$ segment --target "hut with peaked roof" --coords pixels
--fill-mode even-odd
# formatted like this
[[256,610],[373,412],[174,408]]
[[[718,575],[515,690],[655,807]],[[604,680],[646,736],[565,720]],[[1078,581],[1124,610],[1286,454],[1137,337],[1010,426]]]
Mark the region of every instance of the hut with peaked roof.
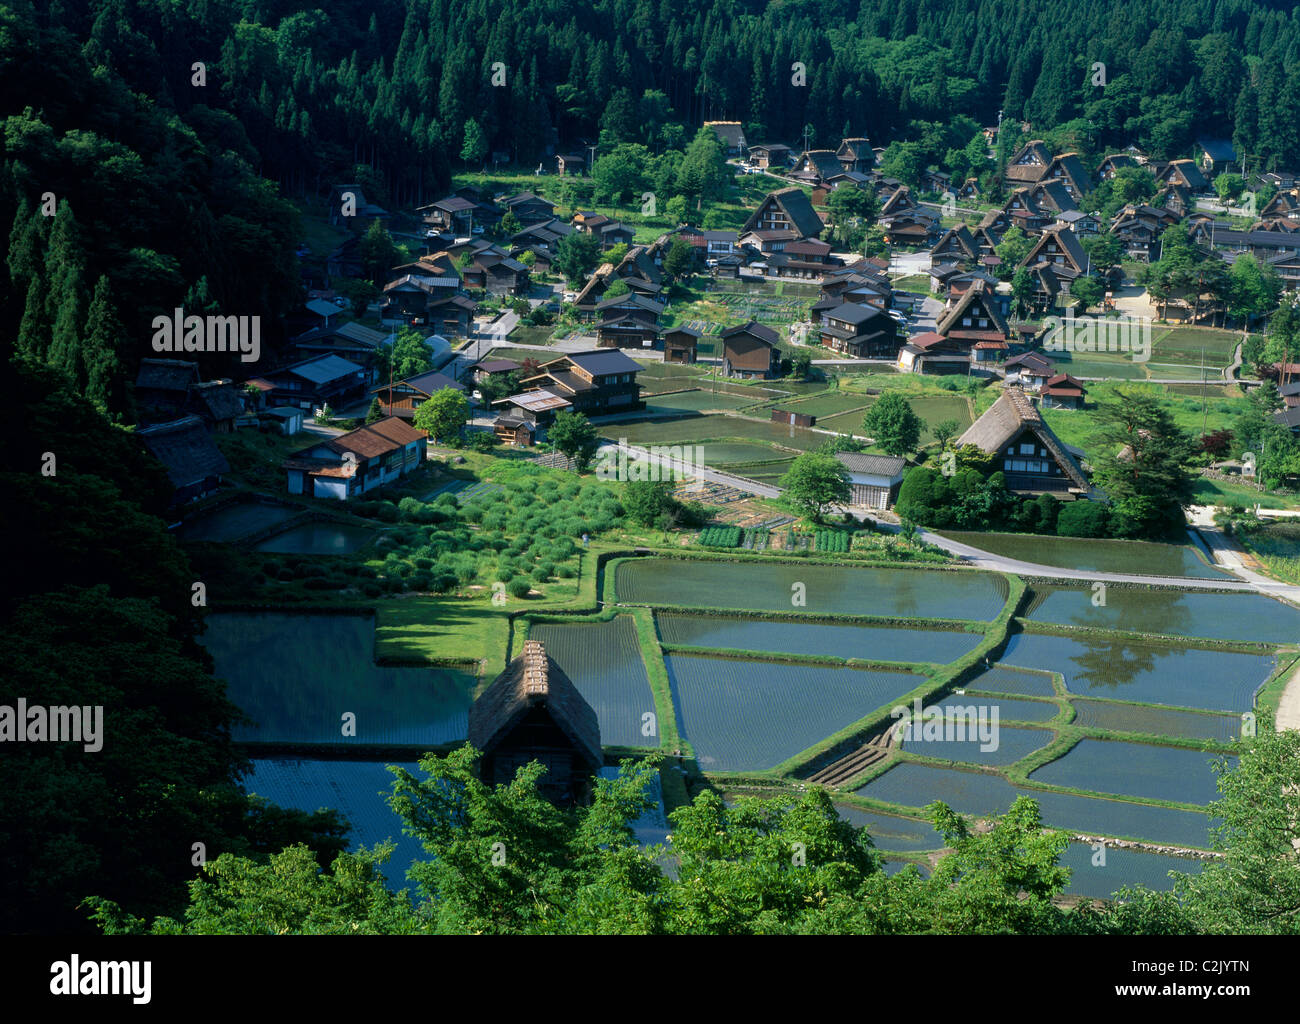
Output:
[[230,466],[197,415],[188,415],[173,421],[138,428],[136,434],[152,454],[163,464],[173,488],[171,505],[176,506],[195,500],[215,491],[220,485],[222,475],[229,472]]
[[1064,496],[1082,497],[1089,494],[1091,488],[1074,449],[1069,448],[1055,434],[1026,394],[1019,388],[1007,387],[998,399],[957,441],[957,447],[972,443],[995,458],[995,468],[1003,472],[1008,490],[1021,494],[1051,492]]
[[547,799],[561,807],[586,803],[590,799],[592,780],[604,763],[597,715],[562,669],[548,656],[541,641],[528,640],[520,656],[514,658],[468,710],[468,740],[480,752],[479,777],[488,785],[510,784],[518,769],[536,760],[546,768],[538,787]]

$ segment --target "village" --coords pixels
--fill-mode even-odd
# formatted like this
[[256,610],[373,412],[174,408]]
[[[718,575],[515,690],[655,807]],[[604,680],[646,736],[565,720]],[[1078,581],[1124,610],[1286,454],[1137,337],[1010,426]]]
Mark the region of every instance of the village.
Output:
[[[472,742],[482,778],[503,783],[531,759],[546,765],[542,791],[561,807],[581,806],[622,757],[662,756],[639,841],[664,843],[669,812],[708,788],[731,799],[828,787],[841,817],[868,826],[891,871],[933,872],[943,844],[919,810],[937,798],[968,815],[1004,810],[1019,793],[1039,799],[1047,823],[1071,831],[1072,899],[1103,898],[1123,884],[1160,885],[1213,859],[1203,808],[1215,791],[1205,752],[1228,754],[1261,711],[1296,721],[1296,492],[1227,439],[1246,415],[1292,429],[1295,367],[1268,359],[1266,318],[1294,287],[1300,189],[1284,174],[1251,179],[1277,191],[1259,211],[1200,214],[1211,178],[1236,158],[1216,142],[1190,160],[1152,161],[1131,146],[1093,170],[1031,139],[1006,164],[1005,201],[983,207],[984,183],[931,170],[915,188],[882,173],[886,149],[852,137],[825,151],[746,143],[737,123],[710,123],[722,161],[744,195],[727,228],[659,224],[634,209],[543,197],[589,181],[595,147],[560,156],[525,189],[495,190],[481,173],[440,200],[398,216],[371,203],[356,183],[336,186],[331,209],[355,204],[356,220],[325,214],[341,243],[303,272],[309,295],[281,365],[260,364],[247,380],[202,380],[193,362],[143,359],[135,393],[148,418],[139,432],[175,484],[174,528],[214,595],[205,642],[234,698],[258,724],[236,734],[254,756],[250,789],[287,806],[338,806],[350,820],[371,822],[384,766]],[[1094,409],[1128,401],[1136,385],[1168,423],[1202,440],[1189,464],[1187,522],[1157,537],[1122,532],[1122,513],[1095,477],[1107,454]],[[1161,261],[1190,247],[1198,260],[1253,267],[1268,285],[1257,310],[1228,288],[1170,287]],[[1104,218],[1079,206],[1116,177],[1148,194]],[[354,286],[376,238],[409,256],[377,271],[372,293]],[[987,730],[898,729],[897,710],[911,707],[918,722],[977,716]],[[284,686],[310,695],[311,712],[286,718]],[[391,885],[420,850],[399,838]],[[337,735],[342,710],[358,713],[354,732]],[[396,834],[368,824],[358,842]]]

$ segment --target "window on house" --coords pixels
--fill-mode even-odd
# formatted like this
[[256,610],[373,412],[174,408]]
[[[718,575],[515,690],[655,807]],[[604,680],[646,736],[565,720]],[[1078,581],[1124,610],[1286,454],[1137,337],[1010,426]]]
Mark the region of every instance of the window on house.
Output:
[[1033,443],[1022,443],[1020,446],[1020,454],[1025,455],[1034,455],[1035,447]]

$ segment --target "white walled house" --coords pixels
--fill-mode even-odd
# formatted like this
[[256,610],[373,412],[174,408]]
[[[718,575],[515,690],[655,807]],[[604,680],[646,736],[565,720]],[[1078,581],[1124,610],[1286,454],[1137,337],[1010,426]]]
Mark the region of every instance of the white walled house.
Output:
[[892,505],[902,481],[905,458],[846,452],[840,452],[835,456],[845,467],[849,474],[851,491],[850,504],[884,510]]
[[286,460],[282,465],[287,475],[287,489],[290,494],[344,500],[358,496],[405,476],[424,463],[428,433],[411,426],[397,416],[391,416],[370,425],[315,445]]

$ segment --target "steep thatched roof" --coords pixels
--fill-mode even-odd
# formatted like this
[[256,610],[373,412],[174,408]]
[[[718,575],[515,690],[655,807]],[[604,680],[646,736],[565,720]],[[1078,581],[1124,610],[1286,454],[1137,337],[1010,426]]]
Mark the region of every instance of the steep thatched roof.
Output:
[[997,453],[1025,429],[1030,429],[1074,484],[1086,490],[1089,486],[1085,474],[1074,457],[1042,418],[1028,397],[1018,388],[1008,387],[990,409],[977,419],[957,441],[957,445],[974,444],[987,454]]
[[136,433],[152,453],[164,466],[172,483],[177,490],[229,472],[229,465],[198,416],[190,415],[171,422],[139,428]]
[[525,641],[523,653],[515,658],[469,709],[468,740],[481,753],[490,754],[509,734],[517,723],[537,705],[544,705],[556,725],[568,738],[595,772],[603,765],[603,757],[597,716],[569,678],[547,654],[542,642]]

